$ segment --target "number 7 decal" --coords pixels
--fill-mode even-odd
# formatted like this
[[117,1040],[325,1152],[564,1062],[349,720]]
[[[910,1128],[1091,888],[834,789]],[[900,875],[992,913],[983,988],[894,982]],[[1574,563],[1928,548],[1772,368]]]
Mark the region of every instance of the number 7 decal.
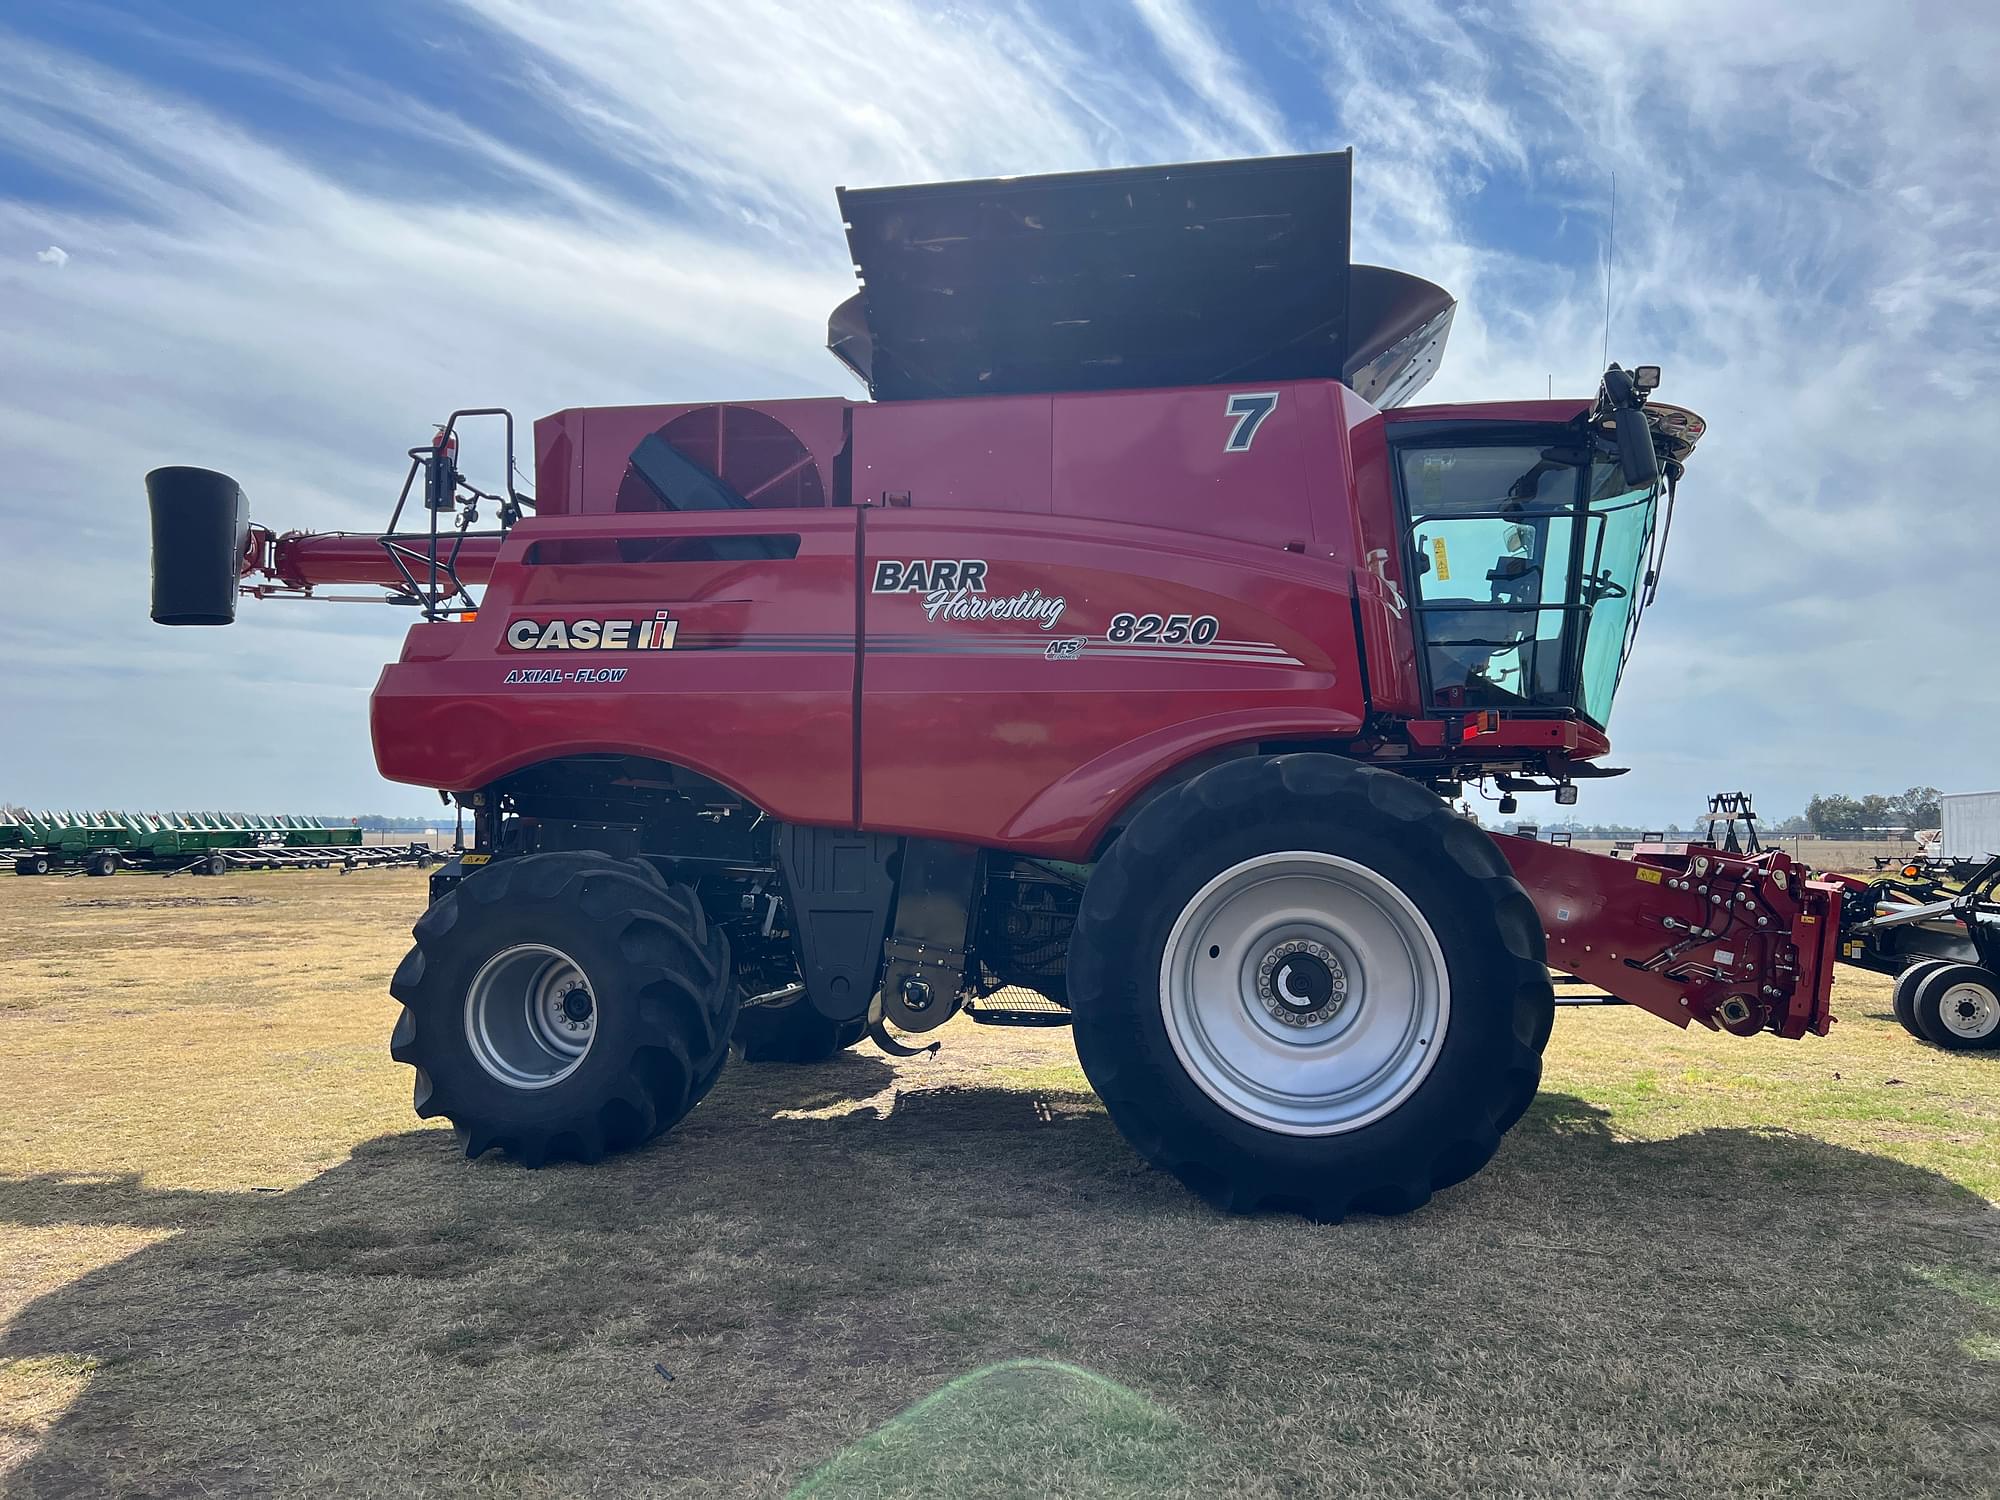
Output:
[[1235,425],[1225,445],[1225,452],[1243,452],[1248,451],[1257,432],[1265,420],[1275,409],[1281,393],[1277,391],[1233,393],[1226,400],[1226,414],[1236,418]]

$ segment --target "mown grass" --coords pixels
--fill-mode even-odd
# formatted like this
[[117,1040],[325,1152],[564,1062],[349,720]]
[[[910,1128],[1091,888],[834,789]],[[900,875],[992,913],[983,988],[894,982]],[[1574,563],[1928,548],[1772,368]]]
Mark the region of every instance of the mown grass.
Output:
[[811,1070],[733,1068],[687,1126],[643,1153],[600,1166],[532,1172],[458,1157],[450,1134],[409,1118],[407,1073],[388,1061],[385,983],[423,896],[418,875],[381,873],[0,883],[0,1490],[10,1495],[541,1494],[835,1495],[1993,1495],[2000,1436],[2000,1054],[1947,1054],[1915,1043],[1888,1019],[1887,982],[1843,971],[1834,1035],[1798,1043],[1683,1034],[1633,1011],[1564,1013],[1541,1098],[1489,1170],[1413,1217],[1332,1225],[1215,1216],[1136,1161],[1086,1090],[1064,1034],[949,1028],[941,1056],[893,1064],[864,1050]]

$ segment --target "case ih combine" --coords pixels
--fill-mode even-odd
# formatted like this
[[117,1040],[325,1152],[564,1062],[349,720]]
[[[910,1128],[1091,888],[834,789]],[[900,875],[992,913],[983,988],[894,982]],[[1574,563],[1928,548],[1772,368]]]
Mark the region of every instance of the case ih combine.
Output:
[[535,424],[536,495],[479,492],[458,469],[459,423],[488,417],[514,442],[505,413],[461,412],[419,449],[386,535],[275,534],[251,524],[237,483],[208,469],[152,473],[156,621],[226,624],[240,593],[304,595],[369,584],[420,616],[372,696],[373,739],[383,775],[440,790],[474,814],[475,850],[441,870],[391,990],[405,1005],[390,1050],[415,1070],[415,1108],[530,1164],[633,1147],[676,1123],[715,1082],[733,1036],[747,1060],[822,1058],[870,1033],[894,1051],[962,1012],[987,1023],[1072,1023],[1081,1063],[1123,1133],[1147,1159],[1226,1209],[1404,1212],[1479,1169],[1534,1096],[1553,1013],[1549,963],[1678,1024],[1793,1037],[1827,1030],[1838,899],[1781,855],[1666,849],[1629,862],[1488,834],[1448,805],[1468,781],[1574,800],[1577,782],[1603,775],[1611,701],[1663,554],[1673,490],[1703,424],[1650,398],[1659,372],[1610,368],[1595,399],[1404,406],[1437,366],[1454,303],[1426,281],[1349,261],[1349,154],[840,193],[861,291],[833,313],[829,343],[873,397],[567,410]]

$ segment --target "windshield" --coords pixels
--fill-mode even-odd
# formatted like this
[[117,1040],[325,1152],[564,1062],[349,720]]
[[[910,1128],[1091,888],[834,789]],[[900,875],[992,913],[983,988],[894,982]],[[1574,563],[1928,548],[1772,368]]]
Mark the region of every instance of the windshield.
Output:
[[1400,466],[1416,589],[1417,616],[1433,707],[1578,709],[1600,726],[1606,722],[1635,627],[1654,521],[1654,491],[1628,489],[1614,460],[1596,453],[1571,429],[1538,432],[1541,441],[1412,446],[1402,450]]

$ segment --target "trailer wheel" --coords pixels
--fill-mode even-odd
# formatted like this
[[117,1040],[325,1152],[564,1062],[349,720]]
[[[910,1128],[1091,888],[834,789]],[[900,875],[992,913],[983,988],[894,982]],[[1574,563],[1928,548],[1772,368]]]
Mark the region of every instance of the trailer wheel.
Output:
[[90,855],[85,867],[86,875],[94,877],[108,877],[114,874],[117,868],[117,860],[114,854],[101,851]]
[[1140,1154],[1225,1211],[1281,1209],[1333,1221],[1349,1212],[1404,1213],[1481,1169],[1534,1096],[1554,1011],[1542,930],[1533,905],[1488,836],[1411,780],[1322,753],[1236,760],[1200,775],[1148,803],[1094,868],[1075,926],[1066,970],[1079,1060],[1116,1124]]
[[823,1061],[862,1040],[868,1031],[866,1017],[839,1023],[823,1016],[802,992],[784,1001],[743,1006],[738,1013],[732,1040],[739,1055],[748,1063],[810,1063]]
[[226,873],[229,863],[221,853],[212,853],[198,863],[195,873],[212,877],[220,876]]
[[42,852],[17,859],[15,865],[16,875],[46,875],[52,867],[50,857]]
[[1921,1036],[1940,1047],[1952,1050],[2000,1048],[2000,976],[1978,965],[1945,963],[1930,971],[1916,984],[1910,1007]]
[[1914,1018],[1912,1004],[1917,985],[1929,974],[1946,964],[1947,960],[1931,959],[1918,959],[1908,964],[1896,977],[1892,992],[1892,1010],[1898,1022],[1912,1035],[1921,1040],[1928,1040]]
[[594,1160],[657,1136],[684,1117],[712,1087],[726,1056],[737,1004],[726,936],[708,923],[691,888],[667,885],[653,871],[598,853],[551,853],[504,859],[480,869],[442,895],[413,928],[416,944],[395,973],[390,992],[405,1005],[391,1041],[391,1056],[415,1068],[414,1105],[420,1117],[445,1116],[458,1128],[470,1158],[496,1145],[529,1167],[557,1159]]

